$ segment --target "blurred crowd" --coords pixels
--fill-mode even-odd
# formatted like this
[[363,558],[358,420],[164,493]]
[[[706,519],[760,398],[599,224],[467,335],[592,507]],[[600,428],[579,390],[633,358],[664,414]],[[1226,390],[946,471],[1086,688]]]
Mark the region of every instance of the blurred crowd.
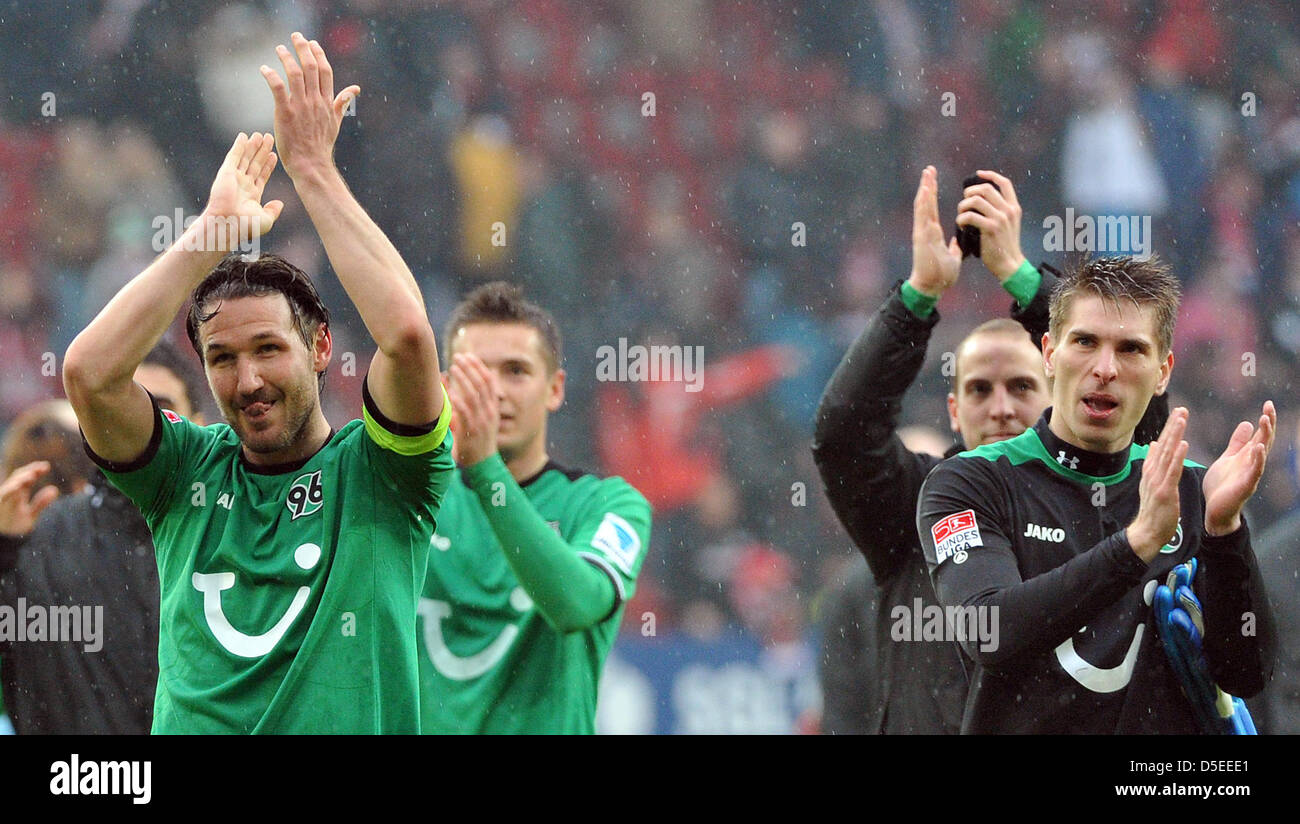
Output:
[[[1267,397],[1276,400],[1285,434],[1300,415],[1300,8],[1286,1],[1221,4],[1198,0],[1104,0],[1088,4],[990,0],[674,0],[419,0],[0,2],[0,389],[0,430],[36,403],[61,395],[57,364],[73,335],[155,254],[160,225],[201,211],[213,173],[236,132],[271,129],[272,101],[257,70],[296,29],[321,39],[339,82],[363,87],[338,143],[337,160],[361,202],[401,251],[422,287],[436,331],[465,290],[504,276],[558,316],[565,338],[568,402],[552,420],[552,455],[562,463],[625,475],[656,507],[652,544],[629,625],[653,610],[660,631],[683,630],[705,637],[743,626],[773,645],[802,637],[816,621],[818,594],[844,577],[856,553],[824,501],[809,450],[813,413],[830,371],[910,261],[911,198],[923,166],[938,166],[944,219],[954,217],[962,177],[993,167],[1014,180],[1024,212],[1022,248],[1033,263],[1068,264],[1067,254],[1045,249],[1043,220],[1076,213],[1150,215],[1156,253],[1172,262],[1186,292],[1175,344],[1174,402],[1191,408],[1191,457],[1206,464]],[[288,205],[264,246],[310,271],[335,315],[335,352],[355,355],[331,368],[325,402],[335,423],[359,414],[359,383],[372,348],[284,175],[277,173],[267,191]],[[946,297],[925,377],[909,397],[906,422],[945,432],[943,355],[977,322],[1006,313],[1009,299],[976,260]],[[687,392],[683,383],[600,382],[596,350],[629,342],[704,347],[703,392]],[[1263,527],[1295,509],[1300,491],[1284,434],[1250,517]]]

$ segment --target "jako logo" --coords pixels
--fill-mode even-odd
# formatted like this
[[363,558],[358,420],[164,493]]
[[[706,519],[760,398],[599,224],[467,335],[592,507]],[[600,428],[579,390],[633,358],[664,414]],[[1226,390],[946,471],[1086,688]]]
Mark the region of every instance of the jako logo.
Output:
[[1045,527],[1032,523],[1028,523],[1022,537],[1033,538],[1049,542],[1060,543],[1064,541],[1065,535],[1063,528],[1053,528]]
[[611,345],[601,345],[596,352],[598,360],[596,375],[600,382],[634,382],[657,381],[685,382],[687,392],[698,392],[702,390],[703,378],[702,370],[703,356],[703,346],[661,345],[646,346],[638,344],[629,347],[626,338],[619,337],[617,350]]
[[79,755],[74,753],[68,761],[56,761],[51,766],[50,791],[52,795],[130,795],[134,804],[148,804],[151,799],[151,761],[80,761]]

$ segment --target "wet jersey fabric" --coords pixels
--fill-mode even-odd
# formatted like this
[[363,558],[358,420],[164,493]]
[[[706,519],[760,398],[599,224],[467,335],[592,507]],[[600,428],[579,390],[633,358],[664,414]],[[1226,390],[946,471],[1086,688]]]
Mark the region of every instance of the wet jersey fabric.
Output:
[[[651,509],[645,498],[621,477],[600,478],[549,462],[539,474],[519,485],[534,511],[577,556],[610,579],[616,593],[612,604],[592,626],[567,632],[554,628],[534,603],[508,563],[502,541],[484,509],[498,503],[508,507],[514,484],[507,474],[481,497],[470,485],[467,472],[458,469],[443,506],[429,558],[429,570],[420,604],[419,628],[423,723],[425,733],[594,733],[597,689],[604,662],[616,637],[626,600],[631,598],[649,540]],[[506,535],[506,543],[526,553],[529,546]]]
[[1050,408],[1032,429],[1015,438],[965,452],[939,465],[925,480],[917,510],[917,527],[938,598],[950,621],[997,630],[981,638],[969,630],[962,646],[976,663],[963,721],[963,733],[1198,733],[1197,722],[1160,645],[1151,604],[1154,590],[1174,566],[1196,556],[1200,565],[1194,588],[1204,607],[1206,631],[1204,647],[1214,679],[1228,692],[1245,697],[1258,693],[1270,675],[1275,641],[1271,616],[1246,526],[1227,536],[1211,537],[1204,534],[1203,466],[1187,461],[1180,482],[1180,523],[1176,534],[1149,566],[1134,553],[1124,533],[1138,512],[1141,469],[1148,447],[1135,445],[1115,454],[1088,453],[1056,437],[1049,428]]
[[154,534],[161,591],[158,683],[153,733],[419,733],[418,663],[411,630],[438,510],[452,472],[447,400],[437,423],[422,427],[401,426],[384,419],[363,385],[364,417],[345,424],[311,457],[292,465],[259,468],[245,461],[237,434],[224,422],[203,427],[155,405],[155,431],[146,453],[128,466],[93,457],[111,481],[139,507]]
[[[926,475],[941,459],[908,450],[897,435],[905,395],[924,365],[928,341],[940,318],[937,309],[920,318],[906,304],[901,286],[896,286],[839,364],[820,401],[812,449],[829,501],[843,527],[870,565],[871,591],[858,590],[858,599],[876,604],[867,624],[846,630],[869,642],[864,668],[871,673],[878,699],[869,704],[857,703],[868,716],[860,721],[867,732],[890,734],[956,734],[959,730],[969,682],[958,645],[924,642],[921,638],[897,639],[898,615],[919,613],[935,605],[935,597],[915,528],[915,503]],[[1057,279],[1045,266],[1043,275],[1027,263],[1023,269],[1028,304],[1013,303],[1011,313],[1036,341],[1047,330],[1049,299]],[[825,670],[831,680],[853,676],[840,670],[841,661],[826,661]],[[861,702],[868,689],[861,687],[847,692],[844,700]]]

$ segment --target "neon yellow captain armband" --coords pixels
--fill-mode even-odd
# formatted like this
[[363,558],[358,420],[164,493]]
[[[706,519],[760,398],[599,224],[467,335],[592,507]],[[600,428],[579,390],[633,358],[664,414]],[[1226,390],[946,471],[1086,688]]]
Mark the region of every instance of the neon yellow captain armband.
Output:
[[442,394],[442,410],[433,429],[429,432],[410,436],[394,434],[386,429],[374,419],[369,410],[363,404],[363,418],[366,431],[369,437],[379,446],[401,455],[418,455],[433,451],[441,445],[448,435],[451,416],[451,406],[445,387],[440,387]]

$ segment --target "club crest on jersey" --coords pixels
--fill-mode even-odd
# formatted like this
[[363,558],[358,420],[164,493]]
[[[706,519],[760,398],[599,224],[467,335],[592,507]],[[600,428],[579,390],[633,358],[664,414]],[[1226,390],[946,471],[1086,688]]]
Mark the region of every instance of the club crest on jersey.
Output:
[[641,539],[631,525],[624,519],[613,513],[606,513],[603,520],[592,539],[591,544],[594,548],[598,549],[627,575],[632,575],[632,568],[641,549]]
[[291,520],[295,520],[300,517],[310,515],[319,510],[323,502],[323,489],[321,481],[321,469],[317,471],[300,475],[293,483],[286,498],[286,505],[292,514]]
[[969,509],[948,516],[935,523],[931,528],[932,537],[935,544],[937,564],[941,564],[951,557],[956,564],[965,563],[968,550],[983,545],[980,533],[973,510]]
[[1160,553],[1165,554],[1171,554],[1176,552],[1181,548],[1183,541],[1183,532],[1180,519],[1174,536],[1169,542],[1160,549]]

